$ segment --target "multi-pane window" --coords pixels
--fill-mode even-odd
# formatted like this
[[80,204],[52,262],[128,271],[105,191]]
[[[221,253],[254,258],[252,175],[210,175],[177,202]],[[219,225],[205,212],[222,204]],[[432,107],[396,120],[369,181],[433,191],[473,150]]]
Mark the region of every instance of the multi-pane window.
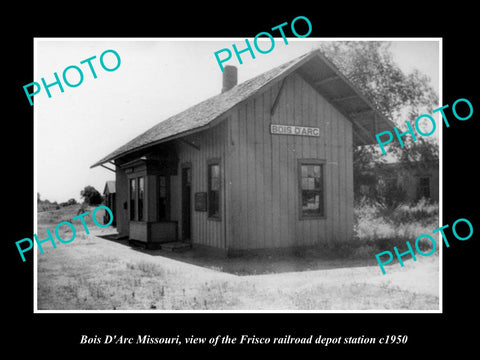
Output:
[[130,220],[134,220],[143,221],[144,217],[144,209],[145,187],[145,177],[139,177],[137,178],[131,178],[129,181],[129,210]]
[[220,167],[219,163],[209,163],[208,166],[208,216],[212,218],[220,218],[220,182],[221,184],[220,175]]
[[168,184],[168,176],[158,176],[157,179],[158,188],[157,207],[158,221],[167,220],[169,219],[168,214],[169,209]]
[[137,179],[133,178],[131,179],[130,180],[129,190],[130,194],[130,201],[129,205],[130,211],[130,220],[135,220],[135,211],[136,205],[135,207],[136,191],[136,180]]
[[420,177],[419,180],[418,194],[418,198],[422,198],[423,197],[429,199],[430,197],[430,178],[428,177]]
[[300,197],[300,214],[302,218],[317,217],[323,217],[324,215],[324,169],[322,163],[315,161],[302,161],[299,163],[300,169],[299,173]]
[[138,180],[138,221],[143,221],[144,213],[144,188],[145,190],[144,181],[144,177],[139,177]]

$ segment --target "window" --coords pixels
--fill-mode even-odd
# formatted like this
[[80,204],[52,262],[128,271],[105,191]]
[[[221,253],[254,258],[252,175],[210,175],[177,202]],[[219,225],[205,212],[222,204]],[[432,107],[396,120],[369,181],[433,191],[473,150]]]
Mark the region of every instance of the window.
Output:
[[131,178],[129,181],[129,202],[130,220],[134,220],[143,221],[144,217],[144,201],[145,195],[144,197],[145,187],[145,177],[139,177],[137,178]]
[[418,198],[424,198],[429,199],[430,197],[430,178],[428,177],[420,177],[419,179]]
[[133,178],[131,179],[130,180],[130,203],[129,201],[130,209],[130,220],[135,220],[135,208],[136,188],[136,180],[137,179]]
[[157,179],[158,192],[157,203],[157,214],[158,221],[164,221],[169,219],[169,193],[168,189],[169,185],[168,180],[170,179],[166,176],[158,176]]
[[208,207],[208,216],[211,218],[219,218],[220,216],[220,169],[220,165],[216,160],[215,162],[211,161],[208,165],[208,193],[207,197]]
[[144,209],[144,177],[139,177],[138,180],[138,221],[143,221]]
[[323,175],[324,167],[322,162],[315,160],[303,160],[298,163],[300,168],[299,173],[300,199],[300,218],[316,218],[324,216],[324,173]]

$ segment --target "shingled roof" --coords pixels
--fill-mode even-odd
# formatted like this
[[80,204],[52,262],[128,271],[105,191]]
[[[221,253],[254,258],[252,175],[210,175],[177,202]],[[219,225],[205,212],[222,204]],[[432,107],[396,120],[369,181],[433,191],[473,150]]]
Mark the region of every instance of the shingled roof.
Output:
[[[229,90],[209,98],[159,123],[95,163],[91,167],[98,166],[135,151],[206,128],[213,122],[235,106],[246,100],[266,87],[280,81],[294,71],[298,69],[303,76],[310,79],[309,83],[336,106],[354,125],[354,138],[357,144],[370,144],[375,142],[374,134],[391,128],[393,124],[375,109],[370,103],[338,70],[333,64],[324,57],[319,50],[314,50],[235,86]],[[367,120],[365,118],[364,113],[371,113]],[[369,124],[373,118],[373,126],[364,126]],[[357,114],[362,114],[358,119],[354,119]]]

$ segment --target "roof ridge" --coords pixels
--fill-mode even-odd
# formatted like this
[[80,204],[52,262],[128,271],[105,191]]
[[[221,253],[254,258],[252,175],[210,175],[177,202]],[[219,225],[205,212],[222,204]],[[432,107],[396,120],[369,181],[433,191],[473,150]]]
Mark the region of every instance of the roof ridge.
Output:
[[[178,113],[158,122],[109,154],[91,166],[92,168],[138,148],[150,145],[165,138],[155,139],[148,139],[148,135],[176,120],[183,115],[187,115],[194,110],[198,110],[199,107],[208,107],[209,103],[215,103],[216,101],[231,103],[222,113],[224,113],[233,107],[258,91],[274,79],[280,76],[292,66],[314,52],[311,51],[277,66],[242,82],[236,85],[227,91],[212,96],[198,103],[192,105],[183,110]],[[252,91],[248,88],[260,80],[262,84]],[[144,138],[141,144],[134,145]],[[221,115],[214,111],[213,112],[218,114],[215,118]],[[178,131],[177,134],[185,131]]]
[[[219,118],[234,107],[263,90],[266,86],[270,86],[275,81],[280,81],[312,59],[317,58],[349,88],[364,105],[380,115],[379,119],[384,122],[386,126],[390,126],[389,122],[368,100],[339,70],[322,52],[318,47],[299,56],[238,84],[226,91],[212,96],[196,104],[190,106],[184,110],[161,121],[151,127],[92,165],[91,168],[138,150],[196,131],[200,131],[210,125],[214,120]],[[367,144],[371,139],[363,137],[362,141]],[[361,125],[357,124],[360,129],[367,131]]]

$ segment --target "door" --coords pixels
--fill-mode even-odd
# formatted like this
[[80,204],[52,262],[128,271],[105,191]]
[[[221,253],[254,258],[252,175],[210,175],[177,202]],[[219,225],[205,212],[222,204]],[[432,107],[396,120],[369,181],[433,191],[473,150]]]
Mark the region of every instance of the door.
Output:
[[192,211],[191,190],[192,174],[192,170],[190,166],[182,168],[182,180],[181,178],[182,186],[182,240],[187,241],[191,241],[191,215]]

